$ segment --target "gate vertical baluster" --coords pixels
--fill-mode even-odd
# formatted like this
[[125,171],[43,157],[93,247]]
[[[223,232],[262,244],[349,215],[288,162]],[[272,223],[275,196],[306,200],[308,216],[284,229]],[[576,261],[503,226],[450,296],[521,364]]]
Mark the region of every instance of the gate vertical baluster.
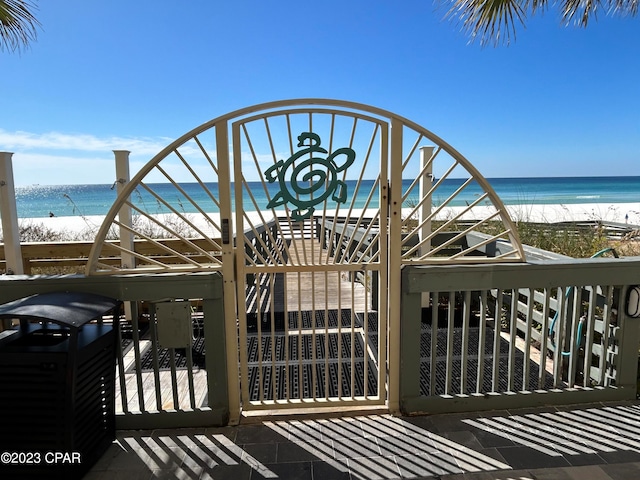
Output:
[[169,351],[170,366],[171,382],[173,405],[173,410],[181,410],[180,401],[178,393],[178,386],[176,365],[175,356],[175,350],[173,347],[168,349]]
[[265,281],[265,276],[268,282],[268,274],[264,273],[258,273],[256,276],[256,289],[257,293],[256,298],[257,302],[256,307],[257,341],[258,353],[257,361],[258,365],[258,371],[257,376],[259,389],[258,396],[258,400],[261,404],[264,403],[264,383],[263,360],[263,343],[262,320],[263,313],[262,305],[263,289],[262,287]]
[[467,394],[468,359],[470,316],[471,291],[465,291],[462,297],[463,299],[463,322],[462,327],[461,350],[461,365],[460,388],[460,394]]
[[580,321],[582,306],[582,297],[583,287],[579,286],[575,286],[573,292],[573,305],[570,329],[569,344],[568,380],[567,378],[569,388],[573,388],[575,384],[575,380],[578,360],[578,332]]
[[136,370],[135,378],[136,376],[137,393],[140,413],[146,411],[145,407],[143,385],[141,366],[141,358],[139,332],[139,320],[137,316],[131,318],[132,326],[132,331],[134,354]]
[[370,284],[371,276],[370,272],[365,271],[365,292],[363,320],[363,377],[364,381],[363,392],[365,399],[369,397],[369,390],[368,386],[369,372],[368,370],[370,357],[369,352],[369,309],[371,292],[370,291]]
[[613,286],[610,285],[606,287],[605,300],[603,311],[603,331],[601,335],[601,352],[599,364],[599,380],[598,385],[603,386],[608,386],[607,383],[606,373],[608,361],[609,340],[611,316],[613,315]]
[[438,341],[439,304],[439,291],[435,291],[431,293],[432,316],[431,317],[431,334],[430,357],[429,370],[430,368],[429,380],[429,395],[432,396],[437,394],[437,381]]
[[[311,274],[311,300],[312,304],[311,319],[311,369],[312,399],[317,400],[317,379],[316,362],[317,358],[316,351],[317,334],[316,329],[316,324],[317,320],[316,315],[316,292],[315,269],[312,269]],[[311,242],[312,247],[315,242],[312,235]],[[314,253],[313,246],[312,248],[312,256]],[[315,258],[311,258],[313,259],[315,265]]]
[[118,368],[118,374],[120,390],[121,404],[123,413],[129,413],[130,411],[128,404],[128,399],[126,383],[126,372],[124,368],[124,353],[122,347],[122,335],[121,328],[122,330],[123,321],[122,320],[118,322],[117,335],[117,339],[119,347],[118,349],[119,355],[117,360]]
[[[330,376],[329,351],[329,315],[328,302],[325,300],[324,321],[324,361],[325,365],[324,374],[324,398],[327,399],[330,397],[330,387],[329,382]],[[325,298],[328,298],[328,288],[329,276],[328,271],[324,271],[325,291]],[[329,263],[327,257],[327,264]],[[339,276],[339,271],[337,275]]]
[[546,385],[547,368],[548,336],[549,323],[550,305],[550,289],[545,287],[543,291],[544,299],[543,308],[542,312],[541,335],[540,359],[538,381],[538,389],[544,389]]
[[303,346],[302,323],[303,322],[300,298],[301,300],[301,274],[298,270],[297,275],[297,293],[298,297],[297,308],[298,342],[298,398],[303,401],[304,397],[304,372],[303,370],[304,364],[303,360],[304,356]]
[[486,330],[486,324],[487,320],[486,316],[487,312],[487,290],[482,290],[480,297],[480,318],[478,342],[478,360],[476,380],[476,393],[479,394],[483,392],[485,354]]
[[351,370],[351,399],[354,399],[356,395],[356,379],[355,344],[355,305],[355,290],[356,272],[354,271],[351,276],[351,291],[350,318],[351,324],[350,328],[351,346],[350,358]]
[[445,391],[445,395],[451,395],[453,372],[454,341],[455,326],[454,322],[455,318],[455,291],[449,291],[448,296],[447,315],[448,313],[447,334],[446,370]]
[[149,307],[151,347],[152,351],[153,370],[155,389],[156,408],[158,411],[162,411],[161,383],[159,370],[160,368],[158,354],[159,345],[158,344],[156,323],[155,304],[151,303]]
[[289,340],[290,325],[288,296],[289,294],[287,273],[283,273],[284,293],[283,292],[284,304],[283,312],[284,320],[284,370],[285,392],[285,399],[288,404],[291,400],[291,380],[289,371],[291,358]]
[[342,382],[343,378],[342,357],[342,300],[341,302],[342,295],[342,291],[341,278],[339,278],[338,283],[338,319],[337,332],[338,330],[337,339],[337,368],[338,372],[337,385],[337,392],[338,398],[342,399],[343,395],[343,387]]
[[494,315],[494,327],[493,350],[492,381],[492,392],[498,392],[500,383],[500,356],[501,334],[502,319],[503,297],[503,290],[498,288],[495,302]]
[[516,347],[517,331],[518,309],[518,305],[519,289],[512,289],[511,292],[510,319],[509,324],[509,345],[508,368],[508,378],[507,391],[511,392],[515,391],[515,371]]
[[592,285],[590,289],[588,310],[585,328],[586,328],[586,333],[582,334],[585,336],[584,351],[585,351],[583,367],[583,387],[591,387],[591,366],[593,354],[594,330],[595,330],[596,312],[599,285]]
[[531,390],[530,383],[530,365],[531,361],[532,321],[534,307],[535,293],[535,289],[529,287],[527,299],[528,299],[526,319],[524,352],[522,386],[522,391],[527,391]]
[[554,332],[551,333],[554,334],[554,383],[553,388],[560,388],[563,381],[563,358],[562,354],[564,339],[564,331],[566,324],[566,313],[565,287],[560,287],[557,289],[556,310],[556,319]]

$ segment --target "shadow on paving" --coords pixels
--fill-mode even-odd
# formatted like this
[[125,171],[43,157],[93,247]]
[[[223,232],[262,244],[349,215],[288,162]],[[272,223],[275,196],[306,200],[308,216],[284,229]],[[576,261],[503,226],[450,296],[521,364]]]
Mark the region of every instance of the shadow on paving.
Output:
[[629,402],[624,404],[477,413],[408,417],[377,415],[337,418],[281,420],[232,427],[142,431],[120,431],[116,442],[85,478],[89,480],[102,479],[200,478],[207,479],[363,479],[423,478],[464,479],[570,479],[579,470],[583,477],[609,479],[640,478],[640,404]]

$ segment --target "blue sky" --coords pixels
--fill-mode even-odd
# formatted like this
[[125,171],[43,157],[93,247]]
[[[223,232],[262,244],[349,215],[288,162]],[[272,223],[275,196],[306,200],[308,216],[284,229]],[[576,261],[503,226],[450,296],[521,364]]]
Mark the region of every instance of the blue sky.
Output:
[[2,101],[0,120],[0,151],[13,151],[15,184],[112,183],[115,177],[112,149],[131,149],[132,174],[164,146],[202,123],[233,110],[272,100],[308,97],[341,99],[364,103],[395,112],[431,130],[467,157],[486,177],[640,175],[640,18],[601,17],[586,29],[562,26],[556,9],[529,19],[526,28],[518,27],[515,44],[493,48],[474,43],[455,25],[443,18],[446,9],[430,1],[330,0],[322,2],[262,2],[251,0],[234,2],[145,0],[97,2],[69,0],[62,2],[41,1],[37,15],[43,26],[36,43],[22,54],[0,53]]

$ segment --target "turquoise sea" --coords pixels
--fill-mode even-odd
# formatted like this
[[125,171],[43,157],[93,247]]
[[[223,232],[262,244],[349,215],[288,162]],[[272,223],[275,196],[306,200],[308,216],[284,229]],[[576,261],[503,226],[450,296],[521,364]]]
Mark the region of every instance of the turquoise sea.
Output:
[[[640,177],[553,177],[549,178],[493,178],[488,180],[499,196],[506,205],[529,204],[564,204],[599,203],[604,204],[627,203],[637,203],[640,209]],[[41,218],[51,216],[74,216],[105,215],[116,199],[116,192],[111,185],[54,185],[50,186],[36,185],[16,188],[17,215],[22,218]],[[197,211],[171,184],[150,184],[151,188],[162,198],[181,211],[192,213]],[[216,206],[197,183],[180,185],[206,212],[217,212]],[[446,179],[433,196],[434,204],[443,201],[459,187],[463,180]],[[144,204],[146,210],[156,208],[161,212],[164,207],[146,191],[138,189],[132,197],[134,203]],[[470,185],[448,205],[463,205],[473,202],[481,191],[477,185]],[[259,183],[250,184],[256,203],[262,209],[268,203],[267,194]],[[372,185],[374,181],[363,181],[354,203],[354,208],[361,208]],[[355,191],[355,181],[346,181],[350,197]],[[278,190],[277,184],[270,184],[268,194],[272,198]],[[253,203],[247,197],[244,210],[255,210]],[[217,196],[217,184],[212,184],[207,187]],[[405,180],[402,185],[405,190],[412,180]]]

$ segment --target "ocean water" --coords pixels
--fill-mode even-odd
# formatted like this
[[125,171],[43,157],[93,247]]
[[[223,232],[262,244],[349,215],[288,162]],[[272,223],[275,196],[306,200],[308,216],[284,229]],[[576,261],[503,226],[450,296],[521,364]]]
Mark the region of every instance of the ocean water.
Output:
[[[575,204],[596,203],[608,205],[618,203],[637,203],[640,209],[640,177],[554,177],[550,178],[493,178],[488,180],[505,205],[536,204]],[[16,188],[16,199],[19,218],[41,218],[51,216],[75,216],[106,215],[116,199],[116,192],[111,185],[35,185]],[[171,184],[154,184],[148,185],[160,198],[182,212],[193,213],[198,211],[189,198],[207,212],[217,212],[218,208],[210,196],[217,197],[217,184],[207,184],[212,194],[207,194],[197,183],[180,185],[190,198],[177,191]],[[265,208],[269,198],[273,198],[279,190],[278,184],[269,184],[267,191],[258,183],[248,182],[253,196],[243,195],[244,209],[250,211]],[[169,208],[141,187],[132,194],[132,201],[148,212],[167,213]],[[444,202],[462,184],[463,180],[446,179],[432,196],[434,204]],[[460,206],[471,203],[483,192],[478,185],[472,183],[447,205]],[[360,186],[353,204],[354,208],[363,208],[374,181],[364,180]],[[347,204],[351,203],[356,187],[355,181],[347,181]],[[407,189],[413,180],[404,180],[403,191]],[[410,194],[407,201],[416,200],[417,191]]]

